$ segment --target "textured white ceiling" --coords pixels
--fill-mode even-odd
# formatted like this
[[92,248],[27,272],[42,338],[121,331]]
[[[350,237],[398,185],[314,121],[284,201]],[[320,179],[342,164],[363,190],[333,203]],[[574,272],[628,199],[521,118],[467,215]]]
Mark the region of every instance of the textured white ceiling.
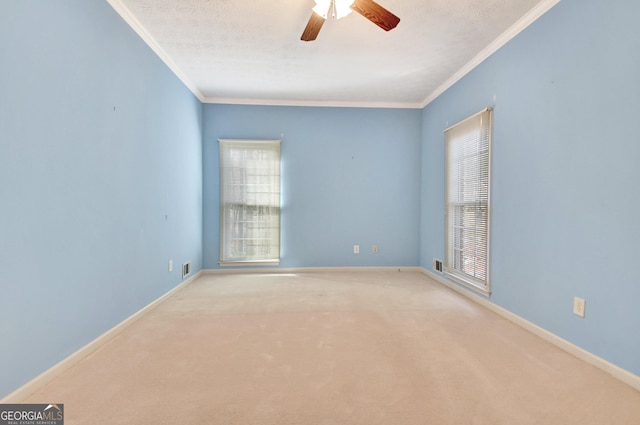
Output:
[[310,0],[107,0],[202,101],[216,103],[231,103],[358,106],[421,107],[494,50],[560,0],[377,0],[381,5],[401,18],[399,26],[387,33],[355,12],[340,20],[328,19],[315,42],[302,42],[300,37],[315,3]]

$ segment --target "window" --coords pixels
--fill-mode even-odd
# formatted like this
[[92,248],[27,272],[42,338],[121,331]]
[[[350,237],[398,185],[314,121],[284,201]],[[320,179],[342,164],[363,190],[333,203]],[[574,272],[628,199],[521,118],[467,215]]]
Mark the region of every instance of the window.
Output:
[[445,271],[449,277],[486,294],[490,294],[489,271],[490,203],[490,169],[492,122],[492,109],[488,108],[445,130],[446,156],[446,264]]
[[220,265],[266,265],[279,264],[280,254],[280,140],[236,140],[220,139],[219,143],[220,153],[220,232],[221,236]]

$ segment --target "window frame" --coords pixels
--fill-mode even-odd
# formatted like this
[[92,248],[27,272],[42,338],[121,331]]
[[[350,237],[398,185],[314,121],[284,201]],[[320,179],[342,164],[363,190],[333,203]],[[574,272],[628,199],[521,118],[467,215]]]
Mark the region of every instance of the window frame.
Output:
[[[220,222],[220,253],[219,266],[267,266],[280,264],[281,243],[281,154],[280,150],[281,140],[223,139],[219,139],[219,152],[220,192],[219,200]],[[234,249],[230,245],[232,237],[227,230],[230,225],[227,218],[233,212],[238,212],[239,206],[243,213],[253,210],[270,209],[276,208],[277,213],[277,221],[270,220],[266,231],[270,232],[277,227],[276,235],[269,234],[270,246],[268,250],[275,249],[274,256],[248,255],[239,255],[235,256],[230,252]],[[277,153],[276,160],[277,164],[270,164],[262,170],[269,170],[268,174],[261,175],[253,174],[256,179],[253,183],[249,183],[246,172],[252,168],[247,165],[248,160],[244,157],[239,161],[243,164],[238,168],[229,163],[225,163],[227,151],[232,149],[248,151],[252,150],[273,153]],[[228,181],[228,173],[235,171],[234,177],[242,173],[241,196],[243,200],[250,198],[255,199],[246,203],[237,200],[238,193],[229,194],[232,181]],[[265,185],[264,180],[271,180],[268,193],[262,196],[256,191],[252,192],[245,190],[251,185],[256,186]],[[243,220],[239,226],[248,226],[256,221],[247,222]],[[257,241],[256,233],[250,238],[246,239],[251,245],[251,240]],[[244,254],[248,247],[245,243],[240,243]],[[250,230],[254,232],[260,231],[254,228]],[[247,227],[243,227],[242,232],[246,231]],[[265,195],[268,199],[265,204]],[[258,181],[261,176],[263,181]],[[277,223],[276,227],[271,226]],[[258,168],[254,167],[254,171]]]
[[[491,292],[490,282],[491,210],[491,164],[493,137],[493,108],[489,107],[460,121],[444,130],[445,138],[445,276],[486,296],[490,296]],[[476,161],[472,166],[461,165],[463,159],[458,159],[457,165],[452,163],[452,147],[454,143],[463,144],[467,148],[471,147]],[[453,210],[469,212],[475,210],[475,217],[469,220],[473,223],[471,237],[463,231],[470,228],[465,224],[458,224],[456,233]],[[452,176],[455,171],[460,172],[476,173],[475,190],[467,191],[461,187],[462,178]],[[468,253],[456,259],[456,251],[466,252],[464,246],[466,241],[472,241],[468,244],[475,249],[473,255]],[[474,268],[479,262],[479,258],[483,263],[479,268],[484,267],[483,273],[469,272],[469,269]],[[465,270],[462,258],[471,259],[472,266]],[[456,188],[457,194],[452,194],[452,182],[458,182]],[[471,201],[467,197],[469,192],[474,192]],[[486,219],[482,214],[478,220],[478,214],[486,211]],[[475,122],[479,121],[479,127],[471,127]],[[478,147],[486,142],[486,149]],[[473,133],[477,133],[474,137],[469,137]],[[476,147],[471,146],[475,142]],[[465,159],[472,157],[468,155]]]

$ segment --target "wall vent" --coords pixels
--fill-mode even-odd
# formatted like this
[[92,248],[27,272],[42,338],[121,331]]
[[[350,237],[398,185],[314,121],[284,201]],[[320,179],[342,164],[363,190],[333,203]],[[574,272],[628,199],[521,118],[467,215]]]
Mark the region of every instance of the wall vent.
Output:
[[443,265],[442,261],[434,258],[433,261],[433,268],[436,272],[443,273]]
[[184,278],[190,274],[191,272],[191,263],[189,262],[182,264],[182,277]]

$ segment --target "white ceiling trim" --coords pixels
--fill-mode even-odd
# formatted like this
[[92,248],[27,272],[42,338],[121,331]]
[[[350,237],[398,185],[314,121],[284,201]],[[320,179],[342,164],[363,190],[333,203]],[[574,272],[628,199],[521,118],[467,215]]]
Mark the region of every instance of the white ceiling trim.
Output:
[[275,106],[304,106],[327,107],[348,107],[421,109],[425,107],[479,65],[485,60],[561,1],[562,0],[545,0],[540,3],[491,43],[435,90],[423,101],[419,103],[360,102],[326,101],[303,101],[272,99],[247,99],[208,97],[203,95],[200,91],[172,59],[127,7],[119,0],[106,0],[110,5],[159,57],[169,68],[202,103],[219,104],[237,104]]
[[421,104],[419,108],[424,108],[430,103],[479,65],[485,60],[515,37],[554,6],[562,0],[545,0],[539,4],[508,29],[464,66],[454,74],[446,81],[429,95]]
[[378,102],[360,102],[338,101],[314,101],[290,100],[268,99],[250,99],[228,98],[223,98],[205,97],[204,103],[215,104],[234,104],[251,105],[274,106],[296,106],[319,107],[341,107],[364,108],[384,108],[407,109],[419,109],[423,108],[421,103]]
[[187,87],[201,102],[205,102],[205,97],[198,89],[188,78],[184,72],[179,68],[166,52],[148,32],[136,17],[132,13],[129,8],[124,5],[120,0],[106,0],[123,19],[143,40],[159,57],[169,68]]

